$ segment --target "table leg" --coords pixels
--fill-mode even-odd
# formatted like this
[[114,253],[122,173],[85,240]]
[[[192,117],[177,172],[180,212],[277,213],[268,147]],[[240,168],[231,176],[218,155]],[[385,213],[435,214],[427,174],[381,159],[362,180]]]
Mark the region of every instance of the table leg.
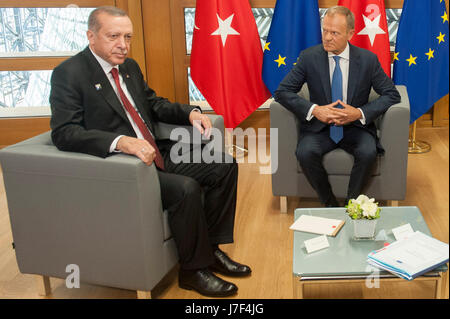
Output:
[[280,196],[280,212],[283,213],[287,213],[287,196]]
[[151,292],[152,291],[139,291],[138,289],[137,294],[137,299],[152,299]]
[[436,291],[435,295],[436,299],[444,299],[446,294],[447,283],[448,277],[447,279],[448,273],[448,271],[446,271],[440,273],[440,276],[436,285]]
[[441,299],[442,283],[442,273],[440,273],[438,278],[437,278],[435,290],[435,299]]
[[388,200],[387,203],[388,206],[397,207],[398,207],[398,200]]
[[50,280],[49,276],[36,275],[36,282],[39,296],[47,296],[51,294],[51,291]]
[[294,299],[303,299],[303,294],[304,284],[301,280],[301,277],[293,275],[293,295]]

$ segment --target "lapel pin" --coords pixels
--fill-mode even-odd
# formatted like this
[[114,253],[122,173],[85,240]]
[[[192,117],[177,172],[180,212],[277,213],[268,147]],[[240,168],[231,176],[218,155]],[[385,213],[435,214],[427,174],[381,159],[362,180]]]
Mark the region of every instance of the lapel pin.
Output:
[[101,90],[102,88],[101,84],[95,84],[95,87],[97,91]]
[[130,78],[130,75],[128,74],[126,74],[126,78]]

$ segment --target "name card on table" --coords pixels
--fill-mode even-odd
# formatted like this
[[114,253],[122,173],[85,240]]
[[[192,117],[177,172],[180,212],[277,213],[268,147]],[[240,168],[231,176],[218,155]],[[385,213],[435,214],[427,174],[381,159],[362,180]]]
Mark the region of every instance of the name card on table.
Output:
[[409,223],[392,229],[393,234],[397,241],[400,240],[407,238],[413,234],[414,234],[414,232],[410,224]]
[[307,253],[311,253],[322,249],[327,248],[329,247],[329,243],[327,239],[326,235],[323,235],[304,241],[305,247],[307,251]]

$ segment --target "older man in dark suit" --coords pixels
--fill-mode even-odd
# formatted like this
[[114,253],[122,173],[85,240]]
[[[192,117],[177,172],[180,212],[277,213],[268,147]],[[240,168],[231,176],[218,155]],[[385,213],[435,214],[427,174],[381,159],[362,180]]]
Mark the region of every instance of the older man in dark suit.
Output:
[[235,161],[224,161],[220,163],[174,163],[170,156],[171,140],[155,140],[153,123],[159,121],[182,125],[193,123],[203,134],[211,128],[211,120],[197,107],[170,102],[164,98],[158,97],[152,89],[148,87],[137,63],[127,57],[133,32],[132,22],[124,11],[112,7],[100,7],[91,13],[87,32],[89,47],[55,68],[52,75],[50,100],[52,112],[51,125],[53,142],[60,150],[86,153],[102,157],[121,152],[137,156],[147,165],[156,164],[158,171],[163,207],[169,211],[169,224],[178,249],[180,263],[179,284],[182,288],[195,290],[207,296],[228,296],[238,292],[235,285],[216,276],[212,271],[232,276],[248,276],[251,271],[249,267],[233,261],[219,248],[219,244],[232,243],[235,214],[238,170]]
[[[322,44],[302,51],[297,63],[288,75],[283,79],[274,95],[277,101],[296,115],[301,122],[299,138],[296,154],[303,171],[308,180],[317,193],[322,203],[327,207],[339,206],[330,186],[327,173],[323,166],[322,159],[325,154],[336,148],[340,147],[354,156],[354,162],[349,183],[346,200],[358,196],[366,183],[377,154],[384,151],[378,141],[374,120],[382,114],[392,105],[400,102],[400,96],[393,83],[380,66],[377,56],[369,51],[353,46],[349,42],[354,33],[354,16],[350,10],[341,6],[336,6],[327,10],[323,22]],[[301,98],[297,93],[305,83],[309,86],[310,101]],[[369,94],[372,88],[381,96],[368,104]]]

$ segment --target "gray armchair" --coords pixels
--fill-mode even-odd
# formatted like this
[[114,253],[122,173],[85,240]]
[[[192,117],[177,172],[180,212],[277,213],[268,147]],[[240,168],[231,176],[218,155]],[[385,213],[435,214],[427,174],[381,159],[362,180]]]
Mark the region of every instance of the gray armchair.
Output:
[[[385,151],[384,156],[378,156],[374,170],[364,193],[379,200],[388,200],[392,206],[398,205],[398,200],[404,200],[406,192],[407,162],[408,154],[409,119],[410,104],[405,86],[396,86],[401,96],[401,102],[390,107],[384,115],[377,119],[378,136]],[[280,208],[281,212],[287,212],[287,196],[310,197],[317,198],[317,194],[311,186],[304,175],[295,155],[298,138],[299,127],[300,123],[292,113],[277,102],[272,102],[270,108],[270,122],[271,128],[278,128],[278,169],[272,175],[272,187],[273,195],[280,196]],[[353,156],[340,149],[336,149],[324,156],[324,166],[329,174],[329,180],[335,195],[339,198],[345,198],[351,170],[353,163]],[[309,100],[309,94],[306,84],[298,94]],[[276,145],[271,145],[271,156],[276,156]],[[375,99],[378,95],[372,90],[369,100]],[[272,158],[272,163],[276,159]]]
[[[176,247],[168,226],[167,211],[163,213],[157,172],[154,165],[146,166],[136,157],[118,153],[105,159],[84,154],[59,151],[51,142],[50,131],[33,138],[0,150],[0,161],[2,168],[17,262],[21,273],[40,275],[43,293],[50,294],[49,277],[67,278],[66,266],[74,264],[79,267],[80,281],[88,283],[138,291],[138,297],[151,297],[150,291],[178,262]],[[158,123],[155,130],[158,138],[169,137],[173,125]],[[223,132],[223,117],[211,116],[213,126]],[[218,139],[213,143],[220,143],[223,150],[223,140]]]

